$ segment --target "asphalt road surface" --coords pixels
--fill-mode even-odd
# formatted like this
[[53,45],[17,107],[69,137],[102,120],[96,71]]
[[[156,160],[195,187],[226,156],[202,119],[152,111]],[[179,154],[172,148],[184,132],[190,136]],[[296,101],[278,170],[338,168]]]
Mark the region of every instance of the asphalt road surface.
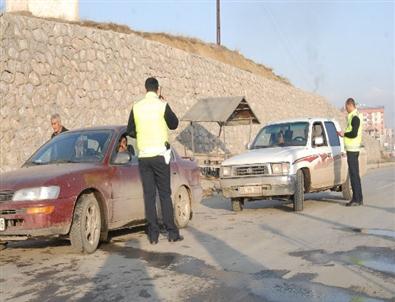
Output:
[[169,243],[163,236],[155,247],[148,243],[142,228],[113,233],[111,243],[103,244],[93,255],[82,255],[71,253],[68,241],[59,239],[45,240],[33,240],[9,244],[7,249],[0,252],[0,301],[203,301],[354,301],[395,301],[395,167],[371,170],[363,179],[365,206],[347,208],[339,193],[328,192],[307,195],[304,212],[293,213],[290,206],[282,205],[278,202],[257,202],[248,204],[243,212],[235,213],[230,211],[230,202],[218,195],[204,200],[194,208],[194,217],[187,229],[181,230],[186,239],[179,243]]

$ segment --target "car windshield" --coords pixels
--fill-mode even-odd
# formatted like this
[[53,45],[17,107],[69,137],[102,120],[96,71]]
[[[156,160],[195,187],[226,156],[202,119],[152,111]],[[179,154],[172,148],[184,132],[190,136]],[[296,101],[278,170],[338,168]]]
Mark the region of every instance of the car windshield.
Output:
[[275,124],[267,126],[261,129],[261,130],[256,137],[252,145],[251,149],[267,148],[272,147],[304,146],[306,145],[308,135],[309,123],[305,122],[295,122],[291,123],[287,123]]
[[39,165],[57,163],[69,163],[92,162],[101,162],[105,154],[109,144],[112,132],[109,130],[104,130],[100,131],[92,131],[70,132],[66,132],[54,138],[41,147],[24,165]]

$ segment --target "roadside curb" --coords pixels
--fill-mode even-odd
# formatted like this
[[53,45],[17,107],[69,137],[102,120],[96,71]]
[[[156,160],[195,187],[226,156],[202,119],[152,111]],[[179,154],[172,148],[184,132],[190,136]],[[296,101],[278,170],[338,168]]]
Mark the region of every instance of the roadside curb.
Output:
[[395,168],[395,162],[378,162],[376,163],[372,163],[367,165],[367,169],[370,170],[376,169],[378,168],[389,167],[394,166]]

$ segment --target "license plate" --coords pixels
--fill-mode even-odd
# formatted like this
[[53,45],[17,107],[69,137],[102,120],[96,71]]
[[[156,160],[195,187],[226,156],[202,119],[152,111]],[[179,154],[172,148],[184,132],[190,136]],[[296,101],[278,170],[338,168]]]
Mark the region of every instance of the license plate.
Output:
[[259,186],[244,186],[246,187],[241,187],[239,188],[239,192],[242,194],[261,194],[262,192],[262,188]]
[[5,222],[5,218],[0,218],[0,231],[4,231],[6,227]]

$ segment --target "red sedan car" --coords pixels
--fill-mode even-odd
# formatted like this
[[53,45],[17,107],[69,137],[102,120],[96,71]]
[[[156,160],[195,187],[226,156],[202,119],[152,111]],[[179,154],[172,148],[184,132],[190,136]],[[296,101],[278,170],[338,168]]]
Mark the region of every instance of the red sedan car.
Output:
[[[100,240],[107,240],[109,230],[144,223],[144,206],[142,185],[139,174],[137,157],[134,151],[135,139],[127,138],[127,152],[119,152],[119,143],[126,130],[125,126],[108,126],[64,132],[40,147],[21,168],[0,175],[0,240],[8,241],[25,239],[38,236],[68,236],[74,249],[81,252],[90,253],[95,251]],[[173,200],[176,224],[181,228],[187,225],[192,216],[192,204],[200,201],[202,194],[198,167],[193,161],[183,159],[172,149],[171,169]]]

